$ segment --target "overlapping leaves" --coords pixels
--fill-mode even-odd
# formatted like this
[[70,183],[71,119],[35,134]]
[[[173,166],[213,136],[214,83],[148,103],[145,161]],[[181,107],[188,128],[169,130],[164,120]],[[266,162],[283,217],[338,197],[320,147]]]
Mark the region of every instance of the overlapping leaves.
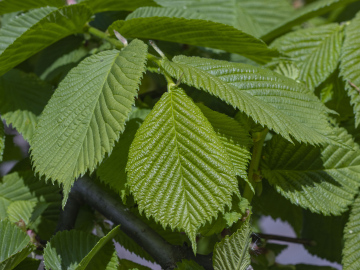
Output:
[[146,216],[152,216],[164,226],[168,225],[173,229],[185,230],[192,242],[194,251],[196,251],[195,237],[197,229],[207,221],[217,217],[218,212],[223,212],[226,205],[231,205],[231,195],[238,190],[234,171],[230,160],[220,140],[209,123],[200,110],[185,93],[182,89],[174,89],[164,94],[140,127],[130,149],[127,167],[128,177],[128,183],[141,211],[145,212]]
[[67,195],[76,177],[84,173],[89,169],[91,173],[106,154],[112,151],[114,144],[119,138],[120,133],[124,132],[124,126],[132,107],[145,66],[147,47],[142,41],[135,40],[121,51],[113,50],[105,51],[87,58],[80,63],[76,68],[72,69],[61,83],[46,107],[37,128],[31,148],[33,161],[37,172],[49,179],[56,180],[63,184],[65,193],[64,204],[67,199]]
[[360,150],[358,145],[354,143],[352,137],[343,128],[336,128],[336,134],[350,149],[339,146],[331,145],[326,144],[320,147],[315,147],[299,143],[291,144],[279,136],[274,136],[270,142],[265,147],[264,161],[262,163],[262,173],[275,188],[280,193],[287,198],[293,203],[317,213],[338,215],[347,210],[348,206],[352,203],[354,197],[360,184],[359,178],[360,168]]

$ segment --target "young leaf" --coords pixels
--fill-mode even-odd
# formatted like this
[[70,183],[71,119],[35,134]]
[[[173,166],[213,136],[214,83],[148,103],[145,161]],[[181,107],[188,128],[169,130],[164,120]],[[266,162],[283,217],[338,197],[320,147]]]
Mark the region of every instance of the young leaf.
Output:
[[251,228],[248,220],[241,227],[240,229],[230,236],[226,236],[220,243],[216,244],[214,251],[213,258],[213,265],[215,270],[247,270],[250,263],[249,245],[251,241]]
[[333,214],[338,215],[347,210],[347,207],[351,204],[360,184],[359,178],[360,168],[360,150],[358,145],[354,143],[351,135],[341,128],[336,128],[336,134],[350,149],[343,148],[343,147],[326,144],[320,147],[315,147],[299,143],[291,144],[279,136],[275,136],[270,140],[265,147],[264,162],[262,162],[262,173],[274,188],[293,203],[316,213],[321,213],[325,215]]
[[96,13],[108,11],[118,11],[123,10],[132,11],[143,6],[157,6],[157,4],[152,0],[130,0],[132,1],[126,0],[85,0],[85,1],[80,2],[85,4],[90,7],[93,12]]
[[110,153],[119,137],[125,128],[125,123],[131,110],[141,77],[145,69],[147,47],[142,41],[134,40],[126,47],[120,51],[115,50],[105,51],[87,58],[71,71],[61,83],[46,107],[38,124],[31,148],[33,161],[37,172],[49,179],[56,180],[63,184],[65,194],[63,204],[65,204],[71,187],[76,178],[88,171],[92,172],[103,159],[106,153]]
[[182,78],[182,81],[187,84],[203,90],[221,99],[249,115],[256,122],[266,126],[287,139],[291,141],[289,134],[299,141],[307,142],[311,144],[318,144],[328,142],[332,132],[331,128],[327,120],[327,109],[318,99],[315,95],[308,90],[303,85],[269,70],[240,63],[232,63],[224,61],[214,60],[195,57],[175,56],[172,63],[166,59],[162,61],[162,65],[166,72],[177,79]]
[[0,221],[0,269],[12,269],[28,256],[35,247],[30,242],[29,236],[18,227],[10,222],[10,221],[5,219]]
[[[274,49],[269,49],[262,41],[231,26],[225,25],[220,23],[197,19],[190,19],[171,17],[163,15],[162,17],[142,17],[150,15],[144,12],[140,12],[131,15],[130,19],[123,21],[117,21],[112,24],[108,31],[112,33],[114,29],[127,38],[148,38],[181,43],[185,43],[191,45],[207,47],[224,50],[228,52],[240,54],[260,63],[265,63],[280,54]],[[136,15],[141,17],[135,17]]]
[[275,38],[291,30],[295,26],[305,22],[310,19],[324,14],[330,11],[358,0],[319,0],[307,5],[303,8],[295,12],[289,16],[287,20],[284,21],[280,24],[267,31],[267,33],[262,35],[261,39],[267,42],[271,41]]
[[360,123],[360,76],[357,71],[360,67],[360,42],[360,34],[358,30],[360,26],[360,12],[358,12],[356,16],[345,29],[345,37],[344,44],[342,49],[341,60],[340,68],[342,77],[346,80],[346,88],[351,99],[351,102],[354,108],[355,120],[355,124],[357,128]]
[[65,5],[66,1],[64,0],[2,0],[4,1],[0,1],[0,15],[7,13],[15,12],[20,11],[24,11],[37,8],[50,6],[53,7],[60,7],[64,5]]
[[219,211],[223,212],[226,205],[231,205],[231,195],[238,192],[237,183],[231,162],[220,140],[209,123],[200,110],[180,87],[164,94],[140,127],[130,148],[128,163],[126,169],[128,173],[128,184],[139,206],[140,212],[144,211],[147,217],[152,216],[165,227],[170,224],[171,229],[185,230],[193,244],[193,250],[196,251],[196,245],[195,238],[197,229],[207,221],[217,217]]
[[344,243],[342,263],[344,270],[355,270],[360,268],[360,240],[359,242],[360,234],[360,221],[359,223],[360,215],[360,196],[358,196],[353,203],[348,222],[347,221],[346,226],[344,229],[344,239],[345,239]]
[[323,26],[310,28],[296,31],[281,37],[275,41],[272,45],[292,58],[296,63],[300,70],[299,79],[305,82],[309,90],[314,91],[315,87],[325,80],[337,67],[341,51],[341,47],[343,40],[343,26],[339,26],[338,24],[328,24]]
[[[117,226],[104,237],[99,240],[97,236],[80,231],[63,231],[56,234],[47,245],[44,251],[44,256],[45,268],[55,270],[70,269],[78,270],[91,269],[103,269],[110,270],[114,269],[112,254],[114,253],[114,247],[111,241],[118,232],[120,226]],[[101,268],[96,268],[97,266]]]
[[[1,120],[0,125],[0,162],[2,162],[3,158],[4,149],[5,145],[5,135],[4,126]],[[0,94],[1,92],[1,87],[0,89]]]
[[[85,24],[90,18],[92,14],[84,5],[71,5],[58,9],[48,7],[33,10],[16,18],[0,29],[0,61],[2,64],[0,67],[0,75],[2,75],[31,56],[57,41],[65,37],[75,33],[82,33]],[[26,44],[26,50],[24,50],[23,44]]]
[[18,132],[22,134],[25,140],[31,142],[39,116],[53,93],[51,85],[48,84],[42,81],[33,74],[28,74],[19,70],[13,69],[0,77],[0,108],[1,118],[6,121],[7,125],[12,125]]

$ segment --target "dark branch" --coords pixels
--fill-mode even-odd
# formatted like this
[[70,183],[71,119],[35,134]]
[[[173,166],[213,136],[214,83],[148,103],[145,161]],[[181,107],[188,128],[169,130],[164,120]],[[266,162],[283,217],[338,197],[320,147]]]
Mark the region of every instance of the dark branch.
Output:
[[297,238],[288,237],[276,235],[271,234],[255,233],[257,234],[253,234],[253,238],[255,238],[257,237],[269,240],[276,240],[281,241],[294,243],[307,245],[311,246],[315,246],[316,244],[315,242],[310,240]]
[[70,230],[74,228],[76,220],[81,204],[80,198],[79,200],[74,193],[70,193],[67,202],[63,211],[61,211],[59,219],[56,230],[56,232],[66,230]]

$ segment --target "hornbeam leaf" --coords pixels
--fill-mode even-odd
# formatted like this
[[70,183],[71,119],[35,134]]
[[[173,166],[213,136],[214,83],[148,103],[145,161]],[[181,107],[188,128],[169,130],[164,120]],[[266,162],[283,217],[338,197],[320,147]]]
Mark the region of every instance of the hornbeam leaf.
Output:
[[[139,12],[131,15],[130,19],[123,21],[117,21],[112,24],[109,29],[109,33],[113,33],[113,29],[117,31],[127,38],[136,38],[155,39],[173,42],[184,43],[191,45],[207,47],[224,50],[228,52],[240,54],[260,63],[266,63],[274,57],[280,56],[276,49],[271,49],[262,41],[231,26],[215,22],[205,20],[180,18],[165,16],[142,17],[142,16],[150,16]],[[136,15],[141,16],[136,18]]]
[[307,5],[303,8],[291,14],[290,15],[287,20],[269,30],[268,30],[266,34],[262,35],[261,39],[267,42],[271,41],[277,37],[291,30],[295,26],[300,24],[314,17],[322,15],[332,10],[334,10],[340,7],[357,1],[358,0],[319,0]]
[[300,70],[299,78],[297,79],[304,81],[309,89],[314,91],[316,87],[328,77],[336,69],[340,57],[342,41],[343,41],[343,26],[339,26],[338,24],[329,24],[323,26],[310,28],[296,31],[281,37],[275,41],[272,45],[292,58],[296,63]]
[[56,7],[60,7],[66,4],[65,0],[3,0],[1,1],[0,2],[0,15],[7,13],[15,12],[20,11],[24,11],[37,8],[49,6]]
[[[0,67],[0,75],[2,75],[31,56],[57,41],[65,37],[75,33],[82,33],[85,24],[90,18],[92,14],[86,6],[82,5],[72,5],[57,9],[51,7],[36,9],[15,18],[0,29],[0,61],[2,64]],[[27,47],[25,51],[23,46],[25,43]]]
[[33,74],[28,74],[21,71],[13,69],[8,72],[1,77],[0,78],[0,107],[1,119],[5,120],[8,125],[12,125],[18,132],[22,134],[25,140],[31,142],[39,116],[53,93],[51,85],[48,84],[42,81]]
[[29,236],[18,227],[14,224],[13,224],[8,220],[1,220],[0,223],[0,269],[12,269],[28,256],[35,247],[30,242]]
[[336,134],[349,148],[325,144],[321,148],[298,143],[292,144],[283,139],[279,136],[274,136],[271,141],[266,144],[264,158],[261,171],[264,176],[276,190],[293,203],[316,213],[321,213],[325,215],[333,214],[338,215],[346,211],[348,206],[352,203],[354,197],[360,184],[359,178],[360,170],[360,150],[358,145],[353,142],[352,136],[347,133],[345,129],[341,128],[336,128]]
[[360,67],[360,34],[358,30],[360,26],[360,12],[358,12],[356,16],[345,29],[345,38],[344,43],[342,48],[340,69],[342,77],[346,80],[346,88],[350,97],[353,106],[355,117],[355,124],[357,128],[360,123],[360,75],[358,71]]
[[196,244],[195,239],[197,229],[211,219],[218,216],[218,212],[223,212],[226,205],[231,205],[232,193],[238,193],[237,182],[231,161],[225,151],[224,147],[211,126],[200,110],[186,94],[181,88],[165,93],[152,110],[138,130],[130,149],[128,161],[126,169],[128,173],[128,183],[141,212],[144,211],[147,217],[153,216],[156,221],[161,223],[164,227],[168,225],[173,229],[177,229],[185,231],[192,242],[194,252],[196,252]]
[[345,239],[344,243],[343,254],[342,264],[344,270],[355,270],[360,268],[360,221],[359,223],[360,217],[360,196],[358,196],[352,205],[352,208],[350,214],[349,219],[344,230],[344,239]]
[[247,270],[250,263],[249,245],[251,241],[251,228],[247,220],[241,227],[240,229],[230,236],[226,236],[220,243],[216,244],[214,251],[213,258],[213,265],[215,270]]
[[172,76],[178,79],[181,77],[183,82],[216,96],[247,114],[257,122],[268,127],[287,139],[291,141],[290,135],[292,135],[296,140],[316,144],[328,142],[333,132],[327,120],[327,113],[328,109],[321,103],[315,95],[304,87],[304,85],[286,77],[266,69],[256,67],[246,64],[207,59],[196,57],[175,56],[172,63],[165,58],[162,62],[162,67]]
[[4,126],[2,122],[0,122],[0,163],[3,159],[3,155],[5,144],[5,135]]
[[150,0],[130,0],[132,1],[126,0],[87,0],[80,2],[89,6],[94,13],[109,11],[118,11],[123,10],[132,11],[140,7],[145,6],[157,6],[157,5],[154,1]]
[[131,110],[141,77],[145,69],[147,46],[141,40],[134,40],[121,51],[115,50],[105,51],[87,58],[80,63],[76,68],[72,69],[60,84],[46,107],[38,124],[31,147],[33,163],[38,173],[63,184],[65,196],[63,203],[66,204],[67,197],[74,180],[88,170],[92,172],[103,159],[106,153],[110,153],[119,137],[125,128],[125,123]]

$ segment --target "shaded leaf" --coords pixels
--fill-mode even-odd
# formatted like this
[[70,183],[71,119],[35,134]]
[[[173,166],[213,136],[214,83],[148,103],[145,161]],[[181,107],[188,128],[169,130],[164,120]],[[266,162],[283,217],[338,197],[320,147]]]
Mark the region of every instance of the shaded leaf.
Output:
[[27,257],[17,265],[14,269],[15,270],[38,270],[41,262],[41,260],[34,259],[29,257]]
[[132,261],[124,259],[120,259],[122,260],[119,260],[119,265],[117,269],[120,270],[149,270],[151,269],[147,267],[136,263]]
[[96,13],[107,11],[116,11],[123,10],[132,11],[143,6],[157,6],[157,4],[152,0],[134,0],[130,1],[126,0],[85,0],[85,1],[80,2],[85,4],[90,7],[93,12]]
[[3,159],[3,155],[5,146],[5,135],[4,126],[1,120],[0,125],[0,161],[1,163]]
[[204,270],[204,268],[196,263],[195,261],[191,260],[182,260],[182,261],[177,263],[177,268],[174,269],[178,270]]
[[50,6],[55,7],[60,7],[64,5],[65,5],[66,1],[64,0],[3,0],[1,1],[0,2],[0,15],[2,14],[14,12],[19,11],[24,11],[37,8]]
[[32,223],[48,208],[49,204],[42,202],[29,201],[19,200],[20,201],[15,201],[10,204],[7,209],[7,214],[11,222],[16,223],[14,222],[19,222],[20,220],[24,221],[28,228],[31,223]]
[[71,187],[76,178],[88,171],[92,172],[103,159],[106,153],[111,152],[120,135],[124,130],[126,121],[134,103],[134,99],[137,94],[138,85],[145,69],[147,47],[142,41],[134,40],[121,51],[115,50],[105,51],[87,58],[71,71],[60,84],[46,107],[38,124],[31,148],[31,152],[36,172],[63,184],[64,190],[63,206],[65,204]]

